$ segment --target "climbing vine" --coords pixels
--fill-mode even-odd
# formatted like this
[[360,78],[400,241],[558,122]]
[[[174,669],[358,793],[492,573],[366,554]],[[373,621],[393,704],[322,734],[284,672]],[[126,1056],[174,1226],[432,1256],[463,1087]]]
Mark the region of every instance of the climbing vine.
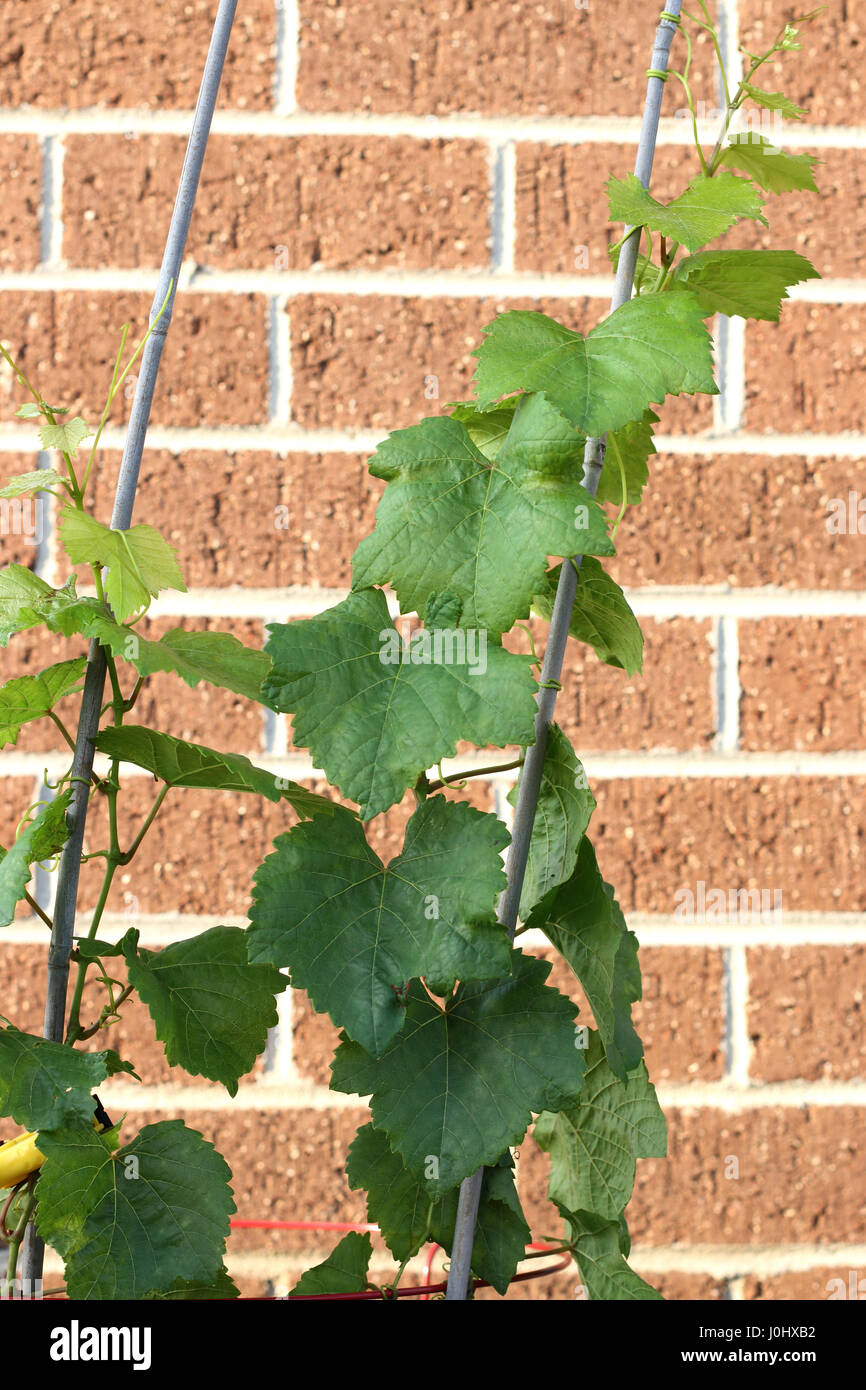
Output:
[[[446,796],[450,780],[429,774],[464,743],[511,750],[494,770],[519,769],[534,739],[539,655],[506,649],[504,637],[552,614],[562,565],[575,567],[577,588],[569,634],[629,675],[641,669],[643,637],[622,591],[605,569],[626,510],[640,503],[649,478],[657,407],[670,395],[716,394],[708,320],[718,313],[777,322],[788,288],[818,273],[792,250],[731,250],[713,245],[741,220],[765,222],[772,195],[815,188],[811,155],[786,153],[763,133],[731,133],[743,107],[797,120],[803,110],[752,81],[770,56],[799,48],[798,21],[784,26],[766,53],[744,52],[746,77],[732,85],[706,5],[686,21],[709,33],[719,60],[727,107],[714,149],[702,148],[689,77],[692,42],[685,25],[681,83],[693,121],[698,170],[683,193],[663,204],[633,175],[607,182],[610,219],[627,230],[610,249],[613,266],[630,238],[638,241],[634,295],[585,335],[537,311],[506,311],[483,331],[472,398],[387,437],[368,465],[386,484],[373,529],[354,553],[351,593],[315,618],[271,625],[263,652],[224,634],[172,630],[153,641],[138,629],[156,595],[185,588],[173,548],[147,523],[113,531],[87,509],[97,449],[112,403],[143,345],[122,368],[126,330],[97,429],[44,399],[4,347],[0,351],[31,399],[19,408],[59,464],[10,478],[0,495],[8,505],[51,494],[70,577],[58,588],[16,563],[0,570],[0,644],[37,626],[104,653],[111,688],[93,742],[101,760],[89,791],[107,807],[107,842],[83,857],[101,863],[103,882],[86,933],[74,937],[71,996],[63,1041],[29,1035],[4,1018],[0,1030],[0,1111],[27,1131],[0,1149],[0,1184],[10,1191],[0,1217],[12,1281],[28,1221],[62,1255],[71,1298],[231,1297],[236,1292],[223,1263],[233,1201],[228,1166],[207,1139],[178,1119],[149,1125],[128,1137],[101,1107],[96,1088],[135,1066],[107,1045],[95,1052],[133,993],[145,1004],[169,1064],[237,1090],[277,1020],[275,998],[291,982],[342,1030],[330,1081],[334,1091],[370,1098],[370,1117],[349,1148],[347,1172],[397,1262],[392,1293],[414,1253],[431,1240],[450,1251],[461,1182],[483,1169],[471,1273],[504,1294],[529,1242],[510,1151],[531,1134],[550,1157],[549,1196],[562,1222],[554,1246],[573,1255],[590,1299],[658,1298],[629,1265],[626,1215],[638,1158],[666,1154],[666,1128],[630,1013],[641,994],[638,948],[588,837],[595,802],[583,766],[561,727],[551,727],[514,937],[540,930],[581,983],[595,1027],[548,981],[551,965],[519,947],[498,917],[509,831],[498,817]],[[255,874],[248,928],[218,926],[154,952],[142,947],[134,926],[116,943],[98,935],[118,869],[131,863],[166,799],[192,787],[252,793],[289,805],[296,817]],[[355,810],[224,753],[133,722],[145,681],[167,670],[193,687],[204,680],[292,717],[292,737]],[[33,865],[56,861],[68,838],[72,767],[23,815],[14,840],[0,855],[0,923],[11,923],[22,901],[50,928],[51,916],[30,892]],[[88,657],[79,653],[0,687],[0,737],[11,746],[29,720],[51,719],[70,748],[76,743],[57,706],[82,691]],[[360,1291],[369,1285],[370,1236],[353,1232],[299,1282],[294,1295]],[[371,848],[365,825],[412,791],[416,802],[398,856],[385,865]],[[118,828],[127,764],[158,782],[151,810],[125,845]],[[609,451],[596,491],[584,483],[586,441],[606,438]],[[91,971],[105,994],[95,1019],[83,1018],[83,989]],[[418,622],[405,642],[398,624],[409,614]],[[388,586],[402,617],[390,616]]]

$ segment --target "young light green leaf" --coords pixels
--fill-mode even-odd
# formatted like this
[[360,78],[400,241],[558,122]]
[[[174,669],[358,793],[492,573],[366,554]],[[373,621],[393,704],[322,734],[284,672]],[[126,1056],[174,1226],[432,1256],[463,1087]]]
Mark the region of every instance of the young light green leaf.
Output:
[[33,401],[22,404],[15,412],[15,418],[30,419],[41,417],[40,405]]
[[534,1129],[535,1141],[552,1156],[548,1197],[558,1205],[573,1211],[583,1209],[615,1221],[632,1196],[637,1157],[664,1157],[667,1151],[666,1124],[644,1063],[620,1080],[608,1065],[600,1035],[591,1029],[586,1054],[586,1074],[583,1088],[577,1100],[557,1113],[545,1112],[538,1116]]
[[763,108],[780,112],[783,118],[799,119],[807,113],[807,108],[802,108],[781,93],[768,92],[749,84],[743,84],[743,90],[757,105]]
[[53,594],[52,587],[28,569],[18,564],[12,564],[0,571],[0,646],[7,646],[12,635],[19,631],[39,625],[43,620],[38,604]]
[[634,1272],[627,1263],[622,1247],[621,1222],[607,1220],[603,1217],[584,1211],[573,1212],[559,1208],[567,1222],[575,1256],[583,1283],[591,1300],[626,1301],[633,1300],[646,1301],[663,1299],[661,1295]]
[[67,636],[77,633],[96,640],[109,648],[114,656],[134,664],[142,676],[149,676],[163,671],[176,672],[191,688],[204,681],[262,703],[261,685],[272,664],[262,650],[246,647],[231,634],[216,632],[187,631],[180,628],[170,629],[157,642],[145,639],[132,629],[115,622],[107,608],[95,599],[77,596],[73,579],[61,590],[50,594],[50,600],[44,610],[44,618],[50,629]]
[[511,979],[496,983],[463,982],[446,1009],[442,1011],[417,981],[410,986],[404,1027],[378,1060],[344,1035],[332,1066],[332,1089],[371,1096],[373,1126],[385,1132],[411,1174],[422,1182],[429,1198],[440,1198],[480,1166],[496,1164],[506,1148],[521,1142],[533,1111],[557,1109],[579,1093],[584,1074],[584,1054],[575,1046],[574,1003],[543,983],[551,969],[550,964],[514,951]]
[[249,1071],[266,1045],[268,1030],[278,1022],[275,997],[288,987],[288,979],[270,965],[249,962],[246,932],[236,927],[217,926],[184,941],[174,942],[156,952],[137,947],[138,934],[133,928],[123,940],[129,980],[148,1009],[170,1066],[180,1066],[190,1073],[223,1083],[231,1096],[237,1094],[239,1078]]
[[0,490],[0,498],[13,498],[26,495],[41,490],[49,490],[54,487],[62,484],[63,480],[53,469],[39,469],[14,476],[10,478],[5,487]]
[[86,657],[61,662],[48,667],[38,675],[13,678],[0,687],[0,744],[16,744],[20,728],[26,723],[46,715],[62,697],[75,691],[84,673]]
[[807,259],[792,251],[733,250],[729,251],[705,251],[683,259],[677,267],[670,289],[686,289],[696,295],[706,316],[716,313],[778,322],[782,300],[788,299],[787,288],[799,282],[821,277]]
[[485,340],[475,352],[479,360],[476,378],[480,406],[491,404],[500,396],[522,390],[543,392],[582,434],[598,436],[642,418],[647,407],[671,394],[718,393],[713,379],[712,344],[698,305],[683,307],[684,295],[639,296],[622,305],[585,337],[537,311],[514,310],[501,315],[484,330]]
[[[654,446],[652,425],[659,422],[659,418],[654,411],[647,409],[641,420],[631,421],[612,434],[621,457],[626,479],[626,501],[628,505],[638,504],[641,500],[643,490],[648,478],[648,459],[657,452]],[[622,479],[615,452],[609,435],[604,464],[595,497],[600,503],[611,502],[620,508],[623,500]]]
[[75,417],[70,420],[59,424],[46,423],[39,430],[40,441],[45,449],[56,449],[68,455],[74,455],[83,440],[95,433],[81,417]]
[[321,1294],[363,1292],[368,1285],[368,1267],[372,1252],[372,1244],[368,1233],[351,1232],[342,1238],[326,1260],[306,1271],[290,1294],[289,1298]]
[[59,531],[65,551],[73,563],[98,563],[108,569],[105,581],[106,597],[116,619],[120,622],[148,606],[151,597],[168,588],[187,592],[176,558],[176,552],[152,526],[142,523],[125,530],[112,530],[88,514],[66,506],[59,516]]
[[799,190],[818,192],[813,173],[814,166],[822,161],[807,153],[796,155],[784,152],[763,136],[750,132],[734,136],[720,154],[720,163],[729,167],[745,171],[765,190],[774,193]]
[[353,558],[353,586],[357,589],[390,582],[404,612],[416,611],[423,617],[429,596],[447,590],[463,599],[461,625],[503,633],[528,615],[533,594],[543,579],[549,555],[614,554],[604,513],[580,482],[585,441],[541,394],[523,396],[514,412],[510,431],[493,464],[475,447],[464,425],[448,416],[431,417],[411,428],[393,433],[370,462],[370,473],[389,482],[377,511],[375,530],[359,546]]
[[70,1299],[138,1299],[175,1288],[178,1280],[212,1283],[220,1276],[231,1214],[235,1211],[227,1163],[208,1141],[178,1119],[148,1125],[125,1147],[114,1149],[110,1138],[86,1128],[40,1133],[40,1147],[46,1156],[36,1188],[40,1234],[64,1258],[66,1286]]
[[66,813],[72,794],[67,789],[42,807],[36,815],[20,832],[8,852],[0,850],[0,926],[5,926],[13,921],[17,902],[24,898],[31,875],[31,865],[49,858],[60,850],[68,838],[69,830],[66,821]]
[[94,747],[107,755],[146,769],[170,787],[255,792],[273,802],[287,800],[302,818],[319,813],[333,815],[344,809],[331,800],[256,766],[243,755],[221,753],[203,746],[179,740],[167,734],[136,725],[106,728],[94,740]]
[[[576,864],[580,846],[596,804],[588,785],[584,770],[563,731],[554,723],[550,731],[520,904],[520,918],[526,920],[535,906],[550,892],[571,877]],[[509,803],[516,806],[520,781],[508,794]]]
[[414,634],[409,648],[404,649],[390,618],[384,594],[378,589],[361,590],[316,618],[270,627],[266,650],[274,665],[262,688],[277,710],[294,713],[293,743],[309,748],[316,763],[345,795],[359,804],[365,820],[395,804],[424,770],[456,752],[458,739],[469,739],[479,745],[527,744],[534,741],[535,683],[530,673],[530,659],[507,652],[483,632],[425,630]]
[[648,193],[634,174],[629,174],[623,179],[612,178],[607,185],[611,221],[634,226],[647,226],[695,251],[708,242],[722,235],[740,218],[753,218],[767,224],[761,212],[763,197],[749,180],[727,173],[721,173],[711,178],[701,175],[677,198],[667,204],[660,203]]
[[[642,670],[643,636],[640,626],[621,589],[594,557],[585,556],[578,571],[577,589],[569,629],[572,637],[593,647],[602,662],[624,670],[630,675]],[[544,589],[536,595],[533,605],[536,612],[547,620],[551,618],[561,565],[548,572]]]
[[513,423],[515,409],[518,403],[516,399],[503,402],[500,407],[484,411],[480,410],[475,403],[455,403],[450,409],[451,417],[464,425],[475,447],[491,462],[495,461]]
[[405,1013],[396,991],[413,977],[428,976],[442,993],[450,992],[457,978],[495,978],[509,974],[512,953],[506,930],[494,920],[495,901],[506,884],[500,855],[508,840],[507,830],[494,815],[481,813],[466,803],[451,803],[439,795],[423,800],[408,822],[402,853],[385,868],[367,841],[362,824],[353,819],[299,825],[276,839],[274,851],[255,873],[249,933],[250,959],[290,968],[293,985],[307,990],[313,1003],[373,1055],[379,1055],[403,1025]]
[[615,1074],[622,1079],[640,1064],[643,1048],[631,1021],[631,1004],[641,997],[637,967],[637,939],[627,928],[609,886],[602,879],[591,842],[584,835],[573,874],[551,897],[543,899],[525,921],[529,927],[540,927],[574,971],[584,989],[605,1047],[608,1062]]
[[108,1072],[105,1052],[87,1053],[23,1032],[10,1025],[0,1029],[0,1115],[9,1116],[27,1130],[48,1130],[92,1123],[94,1111],[93,1089],[104,1080]]
[[[377,1224],[394,1257],[401,1262],[415,1254],[426,1240],[433,1241],[450,1254],[457,1212],[458,1192],[457,1188],[431,1204],[422,1183],[407,1171],[399,1155],[391,1151],[386,1135],[369,1124],[360,1129],[348,1152],[347,1176],[350,1187],[367,1191],[367,1220]],[[496,1167],[484,1169],[471,1263],[472,1271],[504,1295],[531,1238],[514,1185],[513,1161],[507,1152]]]

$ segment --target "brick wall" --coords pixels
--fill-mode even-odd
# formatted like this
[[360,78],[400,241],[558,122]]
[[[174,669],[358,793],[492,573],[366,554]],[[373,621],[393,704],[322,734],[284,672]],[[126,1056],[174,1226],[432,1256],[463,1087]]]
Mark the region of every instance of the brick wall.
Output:
[[[835,2],[796,55],[764,80],[810,109],[809,122],[786,130],[789,147],[817,152],[822,196],[771,199],[772,234],[732,233],[731,245],[794,245],[826,276],[793,292],[780,325],[718,324],[721,397],[669,402],[646,503],[623,525],[615,568],[646,628],[645,674],[631,679],[572,650],[559,715],[585,759],[599,802],[594,824],[600,860],[642,942],[646,994],[637,1021],[670,1124],[670,1159],[641,1162],[631,1215],[634,1266],[673,1298],[826,1298],[830,1279],[866,1276],[866,1184],[861,1151],[866,1102],[866,889],[864,885],[866,564],[860,535],[827,533],[828,501],[858,489],[866,443],[861,413],[866,286],[858,277],[866,206],[866,98],[861,7]],[[336,601],[350,580],[350,553],[371,524],[381,484],[365,475],[365,458],[387,429],[413,422],[466,392],[480,326],[505,307],[540,306],[585,331],[608,312],[605,177],[631,169],[657,5],[616,0],[513,0],[509,3],[241,0],[153,416],[135,519],[158,525],[179,549],[191,592],[159,601],[152,620],[219,625],[260,643],[265,622],[314,614]],[[122,320],[145,324],[215,2],[155,0],[152,4],[0,2],[0,158],[5,207],[0,242],[0,335],[47,394],[92,418],[101,403]],[[356,1220],[364,1210],[341,1172],[362,1108],[326,1088],[332,1028],[294,994],[265,1056],[237,1098],[166,1068],[140,1009],[126,1008],[113,1045],[140,1061],[143,1087],[114,1085],[109,1106],[138,1122],[180,1114],[213,1138],[233,1164],[241,1216]],[[137,922],[148,946],[245,915],[251,874],[286,818],[247,797],[174,793],[135,866],[117,884],[108,931]],[[226,694],[156,678],[142,710],[172,734],[235,750],[293,778],[315,773],[285,724]],[[40,1027],[44,928],[24,917],[2,936],[0,1010],[23,1027]],[[240,1232],[230,1242],[230,1266],[247,1291],[285,1288],[329,1239]],[[32,726],[0,760],[0,841],[64,758],[50,727]],[[678,889],[781,892],[782,916],[742,910],[731,923],[680,920]],[[726,49],[757,48],[795,8],[778,0],[720,0]],[[689,136],[670,82],[657,153],[655,189],[662,197],[682,186]],[[33,464],[33,433],[10,418],[20,396],[6,370],[0,373],[0,459],[5,474]],[[537,1234],[551,1230],[542,1154],[521,1147],[520,1190]],[[122,401],[106,435],[96,493],[106,518],[129,402]],[[60,653],[49,641],[22,634],[2,656],[4,680]],[[4,536],[2,555],[59,577],[52,534],[39,544]],[[379,853],[398,849],[406,804],[369,827]],[[473,787],[475,803],[506,816],[507,777]],[[697,43],[696,97],[714,103],[707,43]],[[131,825],[151,802],[147,779],[130,776]],[[573,1298],[573,1274],[544,1291]],[[280,504],[289,506],[289,532],[273,525]]]

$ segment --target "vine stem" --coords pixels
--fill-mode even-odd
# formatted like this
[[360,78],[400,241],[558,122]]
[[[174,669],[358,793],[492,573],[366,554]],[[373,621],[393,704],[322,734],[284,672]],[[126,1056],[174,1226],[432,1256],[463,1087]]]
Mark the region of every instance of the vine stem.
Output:
[[[520,901],[544,765],[582,557],[575,556],[572,564],[562,564],[543,662],[535,723],[536,742],[528,748],[520,781],[507,866],[507,884],[498,904],[498,919],[514,940]],[[447,1301],[467,1300],[472,1252],[483,1177],[483,1167],[461,1183],[446,1294]],[[644,188],[648,188],[652,170],[665,80],[649,75],[646,98],[634,173]],[[632,293],[639,237],[631,236],[628,228],[619,258],[610,313],[629,300]],[[605,438],[589,438],[585,447],[583,485],[594,497],[604,462]],[[671,45],[677,25],[673,20],[661,19],[657,28],[650,69],[666,73]],[[683,0],[667,0],[666,11],[678,18]]]
[[[214,24],[150,316],[151,333],[142,353],[115,496],[111,527],[117,531],[130,528],[144,445],[161,358],[170,322],[204,157],[238,0],[220,0]],[[105,649],[93,640],[90,646],[72,769],[73,793],[66,819],[70,834],[62,854],[48,964],[48,976],[43,1036],[60,1043],[63,1039],[70,960],[94,751],[93,740],[98,731],[107,667]],[[34,1231],[24,1248],[24,1277],[33,1281],[41,1278],[43,1245]]]

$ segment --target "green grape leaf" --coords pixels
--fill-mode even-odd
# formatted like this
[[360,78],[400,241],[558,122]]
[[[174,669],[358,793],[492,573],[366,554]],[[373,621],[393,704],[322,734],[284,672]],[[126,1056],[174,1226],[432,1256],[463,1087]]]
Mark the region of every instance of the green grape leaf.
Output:
[[536,1121],[533,1134],[538,1145],[552,1156],[548,1197],[558,1205],[574,1211],[583,1209],[609,1219],[617,1219],[632,1196],[637,1157],[665,1157],[667,1150],[666,1123],[644,1063],[620,1080],[609,1067],[599,1033],[590,1029],[584,1086],[577,1100],[559,1112],[543,1112]]
[[76,452],[83,440],[94,433],[81,417],[75,417],[70,420],[60,424],[45,423],[39,430],[39,437],[44,449],[57,449],[68,455],[72,455]]
[[395,991],[413,977],[429,976],[443,993],[450,993],[456,978],[495,978],[509,974],[512,951],[506,930],[494,920],[495,901],[506,884],[500,855],[509,838],[497,817],[435,795],[420,803],[407,825],[402,854],[385,867],[368,843],[361,823],[346,818],[326,827],[312,821],[276,838],[274,851],[255,873],[250,923],[250,959],[289,967],[293,985],[307,990],[317,1011],[329,1013],[333,1021],[374,1055],[379,1055],[403,1025],[404,1009]]
[[647,226],[695,251],[708,242],[722,235],[741,217],[752,218],[767,223],[761,212],[762,196],[751,182],[729,173],[723,173],[710,178],[702,175],[692,182],[683,194],[668,204],[660,203],[648,193],[634,174],[629,174],[623,179],[610,178],[607,185],[611,220],[633,226]]
[[71,790],[66,790],[40,808],[36,816],[21,829],[15,841],[8,851],[0,849],[0,926],[9,925],[14,919],[16,904],[24,898],[31,875],[31,865],[50,858],[62,848],[69,836],[65,815],[71,799]]
[[370,473],[389,482],[376,513],[376,529],[362,541],[353,558],[354,589],[390,582],[405,612],[417,611],[423,618],[428,597],[446,589],[463,599],[461,625],[503,633],[529,614],[532,597],[543,578],[549,555],[614,554],[604,513],[580,482],[585,440],[540,393],[523,397],[515,409],[510,431],[493,464],[474,446],[465,426],[448,416],[431,417],[411,428],[392,433],[370,462]]
[[263,651],[245,646],[228,633],[189,631],[179,628],[169,630],[157,642],[145,639],[132,629],[115,622],[108,609],[95,599],[76,595],[74,577],[63,589],[50,592],[39,620],[44,620],[53,631],[69,636],[78,633],[98,641],[109,648],[114,656],[131,662],[144,677],[167,671],[176,673],[192,688],[202,681],[262,703],[261,685],[272,664]]
[[[652,425],[660,420],[654,411],[648,409],[640,420],[632,421],[612,433],[620,452],[626,479],[626,501],[629,506],[639,503],[648,477],[648,458],[655,453]],[[623,500],[622,479],[615,452],[611,445],[609,435],[604,464],[595,497],[600,503],[611,502],[620,508]]]
[[167,734],[136,725],[126,725],[104,729],[93,741],[96,748],[108,756],[144,768],[173,788],[195,788],[256,793],[273,802],[287,800],[302,818],[321,813],[332,815],[345,810],[328,798],[311,792],[299,785],[259,768],[243,755],[218,752],[209,748],[177,739]]
[[42,413],[40,407],[36,402],[31,401],[25,403],[18,407],[14,414],[15,418],[31,419],[40,417]]
[[42,490],[49,490],[54,486],[61,484],[63,480],[53,469],[40,469],[13,476],[4,488],[0,489],[0,498],[14,498]]
[[[640,626],[621,589],[594,557],[585,556],[578,570],[577,590],[568,632],[572,637],[593,647],[602,662],[624,670],[629,676],[642,670],[643,636]],[[552,615],[561,565],[548,572],[544,589],[535,596],[533,607],[540,616],[549,621]]]
[[412,1175],[422,1182],[428,1197],[439,1198],[479,1167],[496,1163],[505,1149],[522,1141],[533,1111],[556,1110],[579,1093],[584,1073],[584,1056],[576,1045],[575,1005],[544,982],[552,966],[515,950],[511,978],[503,982],[464,981],[445,1009],[440,1009],[416,980],[410,987],[403,1029],[378,1060],[343,1035],[332,1066],[332,1090],[371,1096],[373,1126],[384,1131]]
[[124,939],[124,952],[128,969],[128,978],[147,1007],[170,1066],[180,1066],[193,1075],[201,1075],[225,1085],[231,1097],[237,1093],[239,1078],[249,1072],[266,1044],[268,1030],[277,1024],[276,996],[288,987],[288,979],[271,965],[251,963],[248,957],[247,933],[238,927],[216,926],[186,940],[174,942],[156,952],[138,947],[138,932],[133,928]]
[[40,1149],[47,1155],[36,1186],[40,1235],[64,1258],[67,1293],[70,1299],[136,1299],[175,1288],[179,1280],[211,1284],[221,1276],[230,1215],[236,1210],[229,1184],[231,1173],[223,1157],[198,1133],[178,1119],[147,1125],[123,1148],[112,1149],[111,1138],[86,1129],[40,1133]]
[[763,136],[749,132],[733,137],[720,154],[720,163],[746,172],[766,191],[776,193],[799,190],[819,192],[813,174],[813,167],[822,161],[807,153],[796,155],[784,152]]
[[342,1238],[326,1260],[306,1271],[288,1297],[293,1297],[332,1293],[344,1293],[363,1292],[368,1286],[368,1269],[372,1251],[372,1243],[368,1233],[351,1232]]
[[516,399],[505,401],[499,407],[485,411],[480,410],[475,403],[470,402],[454,404],[450,411],[452,418],[464,425],[472,442],[488,461],[494,462],[512,426],[515,410],[518,403]]
[[743,90],[760,107],[780,112],[783,118],[799,119],[807,113],[807,108],[800,107],[782,93],[768,92],[748,84],[743,84]]
[[62,543],[72,563],[97,563],[106,567],[105,587],[106,599],[119,622],[149,606],[150,598],[166,588],[187,592],[176,558],[176,552],[153,527],[142,523],[125,530],[112,530],[88,514],[65,506],[60,513],[58,525]]
[[[588,785],[584,770],[563,731],[555,723],[550,730],[520,903],[520,918],[526,920],[534,907],[554,889],[569,879],[574,871],[581,843],[596,804]],[[516,807],[520,781],[508,793],[508,801]]]
[[585,992],[604,1044],[608,1062],[615,1074],[622,1079],[640,1064],[643,1048],[631,1022],[631,1004],[640,998],[640,977],[637,968],[637,938],[628,930],[611,890],[601,876],[591,842],[584,835],[573,874],[553,895],[543,900],[526,920],[529,927],[540,927],[574,971]]
[[21,727],[26,723],[46,715],[62,697],[76,691],[85,669],[87,659],[82,657],[53,664],[37,675],[13,678],[0,687],[0,744],[16,744]]
[[37,605],[53,594],[51,587],[31,571],[20,565],[12,564],[0,571],[0,646],[7,646],[12,635],[19,631],[39,625],[43,620]]
[[177,1280],[165,1291],[154,1291],[143,1296],[146,1301],[213,1300],[235,1299],[240,1296],[239,1291],[223,1265],[215,1277],[207,1280]]
[[95,1109],[91,1091],[105,1079],[108,1071],[105,1052],[87,1053],[21,1031],[10,1025],[0,1029],[0,1114],[11,1117],[26,1130],[38,1130],[91,1125]]
[[[394,1257],[401,1262],[415,1254],[428,1239],[450,1254],[457,1212],[458,1188],[431,1204],[422,1183],[407,1171],[399,1155],[391,1151],[386,1135],[369,1124],[360,1128],[348,1152],[347,1177],[350,1188],[367,1190],[367,1220],[377,1224]],[[508,1152],[496,1167],[485,1167],[471,1261],[471,1270],[504,1295],[531,1238],[514,1185],[513,1160]]]
[[475,353],[479,360],[476,377],[480,405],[492,404],[500,395],[520,391],[542,391],[582,434],[598,436],[642,418],[647,407],[671,394],[703,392],[718,394],[713,378],[712,345],[698,305],[684,308],[685,296],[664,295],[634,298],[617,309],[585,337],[539,312],[515,310],[504,313],[484,329],[485,339]]
[[530,672],[531,658],[508,653],[483,633],[462,630],[417,631],[405,650],[389,615],[384,594],[379,589],[360,590],[319,616],[285,625],[271,624],[266,649],[274,665],[262,688],[277,710],[294,713],[293,740],[296,746],[309,748],[316,764],[345,795],[359,804],[365,820],[395,804],[423,771],[455,753],[460,738],[484,745],[528,744],[534,742],[535,683]]
[[706,251],[684,259],[678,264],[670,289],[687,290],[696,295],[706,317],[719,312],[727,315],[761,320],[778,321],[782,301],[788,299],[787,288],[799,282],[822,277],[807,259],[792,251],[748,250]]
[[141,1082],[141,1078],[135,1071],[132,1063],[121,1058],[115,1050],[106,1048],[102,1054],[105,1059],[106,1067],[108,1076],[123,1074],[130,1075],[135,1079]]
[[591,1300],[628,1301],[662,1300],[662,1296],[631,1269],[622,1251],[621,1223],[584,1211],[569,1211],[559,1208],[569,1227],[569,1238],[573,1243],[573,1250],[583,1283]]

